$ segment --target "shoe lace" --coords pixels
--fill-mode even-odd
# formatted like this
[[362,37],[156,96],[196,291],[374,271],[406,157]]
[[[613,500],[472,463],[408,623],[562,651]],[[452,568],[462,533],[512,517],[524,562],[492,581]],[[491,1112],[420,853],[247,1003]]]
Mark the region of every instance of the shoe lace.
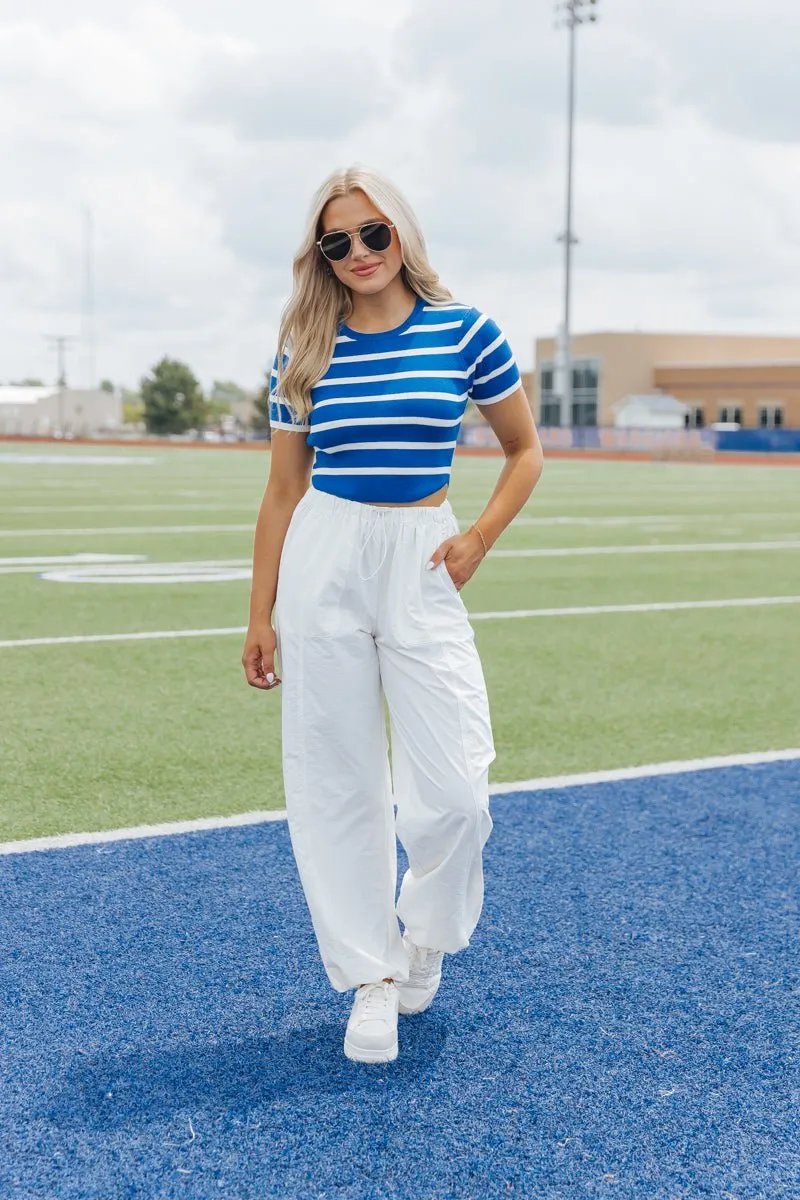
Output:
[[362,1013],[366,1016],[382,1015],[388,1005],[390,985],[384,982],[367,985],[363,985],[359,990],[359,1000]]

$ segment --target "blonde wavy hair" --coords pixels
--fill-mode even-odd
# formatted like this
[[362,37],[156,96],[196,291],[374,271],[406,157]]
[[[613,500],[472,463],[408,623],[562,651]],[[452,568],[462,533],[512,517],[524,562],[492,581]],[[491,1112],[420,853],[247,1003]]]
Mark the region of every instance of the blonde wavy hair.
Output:
[[454,298],[440,282],[428,259],[425,241],[420,225],[409,203],[391,182],[372,169],[357,165],[331,174],[319,188],[312,201],[305,237],[293,260],[293,293],[283,311],[278,337],[278,393],[298,421],[304,420],[311,409],[311,389],[325,373],[332,358],[338,326],[350,316],[352,309],[351,292],[327,268],[316,242],[322,234],[322,215],[329,201],[360,190],[395,228],[401,248],[404,281],[415,294],[432,304],[445,304]]

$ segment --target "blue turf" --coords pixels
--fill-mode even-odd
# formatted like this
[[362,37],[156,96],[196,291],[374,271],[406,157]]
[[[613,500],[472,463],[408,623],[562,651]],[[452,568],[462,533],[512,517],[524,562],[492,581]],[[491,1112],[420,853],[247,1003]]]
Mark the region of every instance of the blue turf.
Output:
[[799,762],[496,798],[494,833],[487,849],[487,905],[471,949],[447,961],[442,991],[428,1014],[401,1020],[401,1057],[392,1067],[364,1068],[344,1061],[340,1045],[350,999],[331,993],[316,957],[283,823],[8,857],[0,860],[3,1027],[0,1078],[0,1197],[261,1200],[266,1197],[428,1200],[435,1197],[629,1197],[633,1200],[800,1197],[800,1141],[797,1130],[797,902]]

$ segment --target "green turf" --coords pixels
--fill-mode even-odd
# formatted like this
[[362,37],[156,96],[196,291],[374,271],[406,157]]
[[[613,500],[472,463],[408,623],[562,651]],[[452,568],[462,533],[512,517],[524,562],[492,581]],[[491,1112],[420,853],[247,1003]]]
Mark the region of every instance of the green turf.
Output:
[[[184,640],[2,648],[2,792],[0,839],[227,813],[281,805],[279,694],[262,695],[245,687],[239,665],[241,638],[237,635]],[[503,781],[661,760],[796,746],[800,741],[796,680],[800,672],[800,606],[475,622],[490,692],[498,753],[492,779]],[[800,549],[732,548],[741,543],[800,540],[800,472],[791,468],[550,461],[537,494],[499,548],[529,549],[732,543],[731,550],[653,554],[510,558],[491,555],[463,595],[472,612],[800,594]],[[0,463],[0,558],[96,553],[137,554],[156,562],[248,559],[252,527],[268,468],[267,453],[217,450],[57,447],[34,451],[62,456],[123,455],[132,462],[124,466]],[[246,621],[248,583],[132,585],[59,584],[21,573],[0,575],[0,639],[239,626]],[[457,458],[451,501],[462,520],[478,515],[499,471],[499,459]],[[2,453],[31,454],[31,447],[5,448]]]

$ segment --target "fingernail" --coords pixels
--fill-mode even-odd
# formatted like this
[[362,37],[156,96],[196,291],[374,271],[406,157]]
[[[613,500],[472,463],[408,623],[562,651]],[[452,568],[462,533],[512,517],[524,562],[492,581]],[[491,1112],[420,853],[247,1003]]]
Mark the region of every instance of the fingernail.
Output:
[[433,563],[435,562],[429,561],[426,565],[426,570],[430,570],[434,568],[436,564]]
[[275,678],[274,674],[271,672],[266,674],[266,679],[268,683],[272,683],[273,682]]

